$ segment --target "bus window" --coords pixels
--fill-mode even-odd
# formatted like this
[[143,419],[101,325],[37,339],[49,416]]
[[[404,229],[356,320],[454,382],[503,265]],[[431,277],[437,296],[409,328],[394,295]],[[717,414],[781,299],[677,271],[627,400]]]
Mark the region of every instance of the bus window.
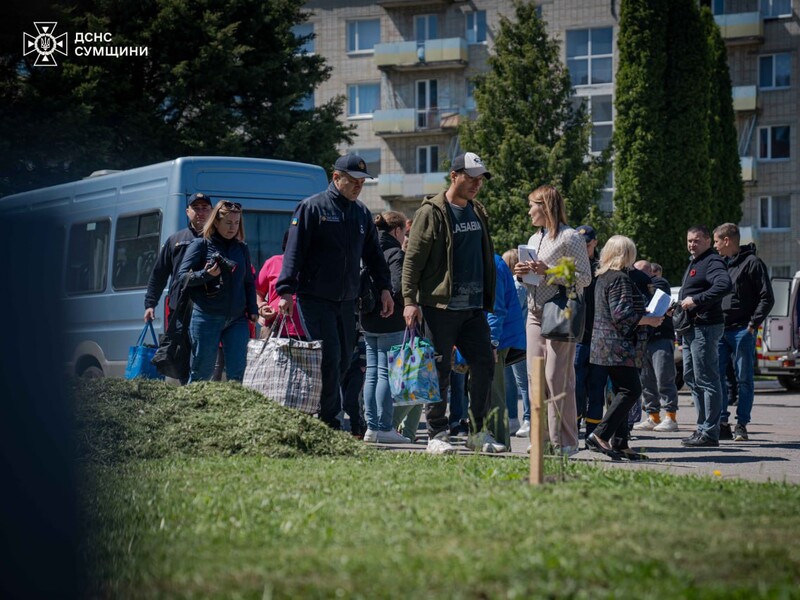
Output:
[[246,239],[251,256],[252,264],[258,273],[266,259],[282,252],[281,243],[285,232],[291,224],[291,212],[271,212],[246,210],[244,216]]
[[114,252],[114,265],[112,279],[112,284],[115,290],[142,288],[146,286],[159,252],[159,247],[161,223],[161,214],[159,210],[145,214],[131,215],[118,218],[116,228]]
[[108,260],[110,220],[97,221],[75,224],[70,228],[69,244],[67,257],[66,278],[65,286],[68,294],[76,294],[105,291],[106,285],[106,268]]

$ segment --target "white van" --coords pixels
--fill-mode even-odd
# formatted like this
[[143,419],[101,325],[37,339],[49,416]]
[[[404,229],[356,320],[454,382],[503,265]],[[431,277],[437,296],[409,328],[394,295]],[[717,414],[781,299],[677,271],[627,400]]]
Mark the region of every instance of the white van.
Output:
[[779,382],[788,390],[800,390],[800,332],[798,328],[798,303],[800,299],[800,270],[791,279],[775,278],[771,279],[775,300],[773,308],[764,323],[756,344],[756,372],[763,375],[776,375]]
[[[186,200],[193,192],[207,193],[214,200],[225,199],[242,203],[246,236],[254,267],[258,269],[268,257],[281,252],[281,241],[297,203],[304,198],[325,189],[328,183],[325,171],[319,166],[273,160],[227,157],[184,157],[175,160],[128,170],[100,172],[83,180],[0,198],[0,205],[6,214],[55,217],[58,230],[41,233],[56,236],[61,253],[62,279],[53,289],[62,298],[65,317],[63,333],[68,358],[67,369],[70,374],[93,377],[123,377],[129,346],[134,345],[143,325],[144,297],[149,276],[161,246],[169,235],[187,226]],[[164,327],[165,293],[159,303],[157,330]]]

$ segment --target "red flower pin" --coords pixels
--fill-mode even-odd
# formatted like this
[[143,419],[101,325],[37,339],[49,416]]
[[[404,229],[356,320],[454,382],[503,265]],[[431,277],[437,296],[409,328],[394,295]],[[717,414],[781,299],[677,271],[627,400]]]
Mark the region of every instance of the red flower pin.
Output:
[[690,274],[691,277],[694,277],[696,274],[696,270],[694,269],[692,269],[689,274]]

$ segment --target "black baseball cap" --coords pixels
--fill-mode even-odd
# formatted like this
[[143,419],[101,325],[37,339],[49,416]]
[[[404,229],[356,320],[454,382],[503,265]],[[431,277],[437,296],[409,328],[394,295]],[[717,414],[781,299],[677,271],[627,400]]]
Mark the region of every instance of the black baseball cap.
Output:
[[334,170],[345,172],[349,175],[355,178],[373,178],[366,170],[366,164],[363,158],[355,154],[350,153],[340,157],[336,161],[333,166]]
[[585,242],[596,240],[597,238],[595,229],[589,225],[582,225],[576,228],[576,230],[584,239]]
[[451,166],[451,170],[457,172],[463,171],[472,177],[478,177],[482,175],[487,179],[490,179],[492,175],[486,168],[481,158],[476,154],[472,152],[466,152],[455,157]]
[[211,206],[213,206],[213,204],[210,197],[205,194],[201,192],[191,194],[187,200],[187,207],[192,205],[198,202],[202,202],[206,203]]

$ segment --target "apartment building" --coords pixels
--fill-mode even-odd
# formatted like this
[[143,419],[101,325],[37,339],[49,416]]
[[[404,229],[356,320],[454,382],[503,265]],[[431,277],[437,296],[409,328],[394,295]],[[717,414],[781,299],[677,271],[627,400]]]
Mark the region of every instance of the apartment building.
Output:
[[[361,197],[372,210],[396,209],[412,215],[424,195],[441,191],[446,176],[442,165],[460,151],[457,124],[476,115],[471,77],[486,70],[500,15],[514,15],[511,0],[309,0],[305,6],[311,14],[309,23],[297,28],[297,34],[316,34],[307,51],[322,54],[333,69],[331,79],[320,86],[310,101],[322,102],[337,95],[346,95],[345,119],[356,126],[357,137],[351,149],[363,156],[378,179],[368,182]],[[702,0],[711,7],[728,48],[745,194],[743,226],[748,228],[758,245],[759,253],[775,275],[784,276],[800,270],[800,180],[798,135],[800,104],[798,68],[800,41],[798,0]],[[605,148],[613,134],[613,102],[620,0],[544,0],[536,2],[552,36],[561,41],[562,59],[570,69],[577,101],[586,102],[593,124],[589,151],[598,152]],[[610,177],[603,192],[602,207],[613,211],[613,181]]]

